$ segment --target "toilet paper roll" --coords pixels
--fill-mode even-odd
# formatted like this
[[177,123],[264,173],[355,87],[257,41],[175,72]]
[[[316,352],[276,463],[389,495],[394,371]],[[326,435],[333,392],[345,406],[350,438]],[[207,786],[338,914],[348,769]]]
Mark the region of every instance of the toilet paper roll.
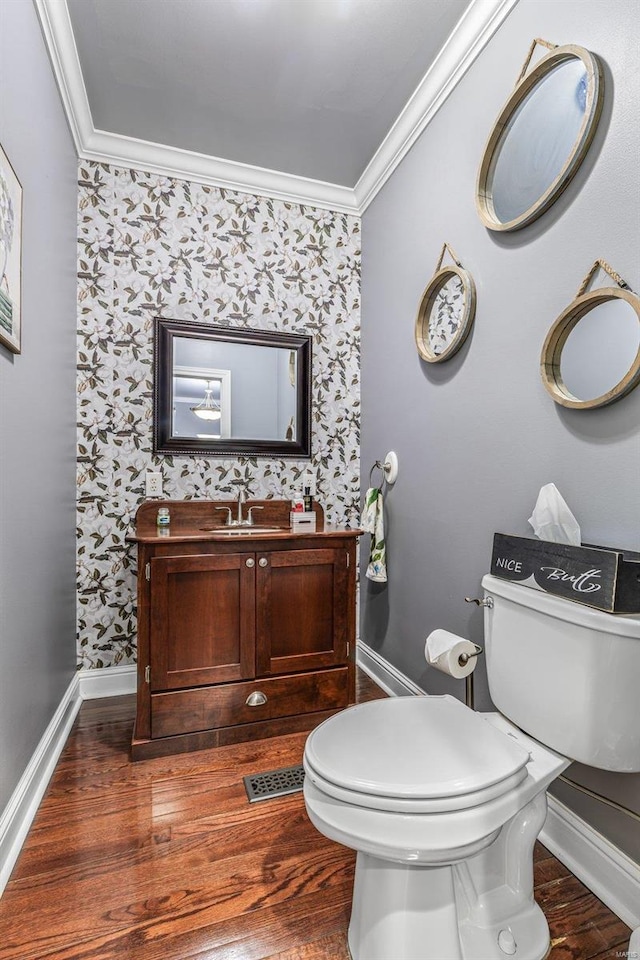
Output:
[[[477,650],[476,645],[466,639],[442,629],[436,629],[428,636],[425,642],[425,658],[430,666],[456,679],[462,679],[472,673],[475,668],[477,660]],[[464,665],[460,665],[459,658],[463,653],[470,657]]]

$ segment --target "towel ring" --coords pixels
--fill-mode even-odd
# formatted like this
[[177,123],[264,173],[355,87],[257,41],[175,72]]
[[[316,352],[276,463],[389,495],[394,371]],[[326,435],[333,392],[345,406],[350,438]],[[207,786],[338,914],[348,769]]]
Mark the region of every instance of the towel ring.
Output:
[[376,460],[371,469],[369,475],[369,487],[373,487],[373,474],[376,469],[382,470],[382,481],[379,488],[382,488],[386,482],[386,476],[384,468],[384,464],[380,461]]
[[382,481],[379,488],[382,489],[385,483],[393,484],[397,480],[398,466],[398,461],[396,453],[391,450],[387,455],[384,461],[376,460],[371,469],[369,475],[369,487],[373,486],[373,474],[376,469],[381,470],[383,474]]

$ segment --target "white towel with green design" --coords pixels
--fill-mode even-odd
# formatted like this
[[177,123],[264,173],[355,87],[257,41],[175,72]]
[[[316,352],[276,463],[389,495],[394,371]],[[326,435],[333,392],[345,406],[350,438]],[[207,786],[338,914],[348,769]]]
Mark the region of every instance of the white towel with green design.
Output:
[[361,524],[364,531],[371,534],[370,553],[369,563],[366,572],[366,577],[376,582],[387,582],[386,559],[386,549],[384,531],[383,506],[383,497],[381,489],[373,487],[367,490],[361,518]]

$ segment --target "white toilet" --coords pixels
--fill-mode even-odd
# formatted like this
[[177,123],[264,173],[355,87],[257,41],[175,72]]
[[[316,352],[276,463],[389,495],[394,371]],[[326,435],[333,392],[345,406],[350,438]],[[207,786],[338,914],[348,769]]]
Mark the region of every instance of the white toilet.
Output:
[[542,960],[549,948],[548,923],[533,897],[533,845],[546,817],[546,788],[574,759],[599,768],[621,772],[640,772],[640,616],[614,616],[488,575],[482,581],[489,606],[485,607],[485,647],[490,693],[499,713],[478,714],[451,696],[393,698],[356,705],[325,721],[310,734],[306,744],[304,797],[310,819],[323,835],[358,851],[348,945],[354,960],[500,960],[506,957]]

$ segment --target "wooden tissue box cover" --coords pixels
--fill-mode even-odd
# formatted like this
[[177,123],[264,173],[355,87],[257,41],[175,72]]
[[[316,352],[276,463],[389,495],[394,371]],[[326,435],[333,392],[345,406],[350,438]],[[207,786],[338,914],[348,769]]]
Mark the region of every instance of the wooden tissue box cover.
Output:
[[553,542],[494,533],[491,573],[497,577],[512,581],[611,613],[640,613],[640,553],[587,544],[577,547]]

